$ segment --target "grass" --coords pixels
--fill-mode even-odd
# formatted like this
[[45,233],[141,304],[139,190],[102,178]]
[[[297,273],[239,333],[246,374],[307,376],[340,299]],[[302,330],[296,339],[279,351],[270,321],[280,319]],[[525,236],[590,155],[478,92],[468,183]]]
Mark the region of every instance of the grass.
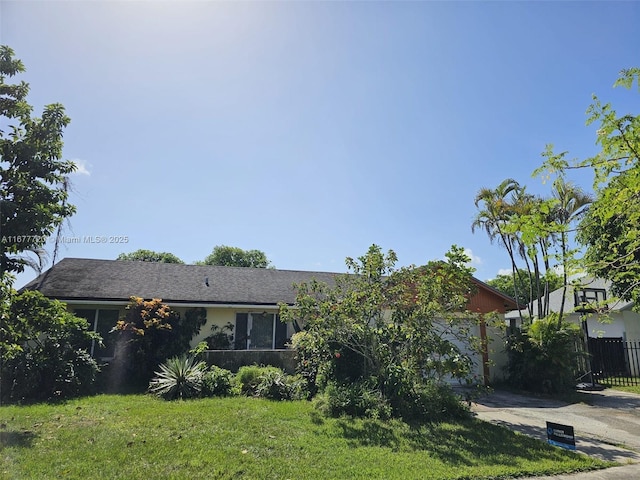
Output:
[[617,390],[632,393],[639,394],[640,396],[640,385],[615,385],[610,383],[604,382],[602,383],[613,390]]
[[143,395],[103,395],[54,405],[6,406],[0,408],[0,477],[11,479],[83,479],[90,478],[131,479],[280,479],[373,478],[396,479],[492,479],[531,475],[542,475],[600,468],[611,465],[583,455],[559,449],[500,427],[472,419],[461,422],[424,425],[413,428],[403,422],[321,418],[309,402],[278,402],[248,398],[216,398],[170,402]]

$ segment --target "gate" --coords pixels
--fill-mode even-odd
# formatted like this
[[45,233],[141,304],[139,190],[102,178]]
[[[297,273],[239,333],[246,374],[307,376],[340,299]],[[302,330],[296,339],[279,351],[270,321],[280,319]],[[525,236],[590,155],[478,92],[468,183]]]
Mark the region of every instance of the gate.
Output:
[[636,341],[625,341],[621,338],[589,338],[588,350],[591,357],[591,367],[594,378],[598,383],[621,386],[630,385],[640,385],[640,342]]

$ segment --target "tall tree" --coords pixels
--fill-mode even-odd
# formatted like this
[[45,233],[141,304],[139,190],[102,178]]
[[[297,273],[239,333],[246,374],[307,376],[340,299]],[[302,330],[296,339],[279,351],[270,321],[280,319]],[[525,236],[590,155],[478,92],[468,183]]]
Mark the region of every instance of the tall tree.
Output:
[[586,213],[588,206],[592,203],[593,199],[591,195],[585,193],[582,189],[571,183],[565,181],[563,176],[559,176],[554,182],[552,194],[556,202],[552,211],[552,217],[555,221],[559,231],[560,253],[560,261],[562,266],[563,282],[563,288],[561,304],[559,313],[558,326],[562,322],[563,312],[568,283],[568,278],[574,267],[573,262],[575,252],[570,251],[569,242],[569,232],[576,221]]
[[[600,150],[597,155],[571,164],[564,158],[564,154],[555,155],[549,146],[546,160],[538,172],[564,174],[573,169],[591,169],[594,173],[595,200],[578,226],[578,240],[587,247],[584,260],[587,271],[594,275],[612,281],[612,291],[621,298],[634,301],[636,310],[640,310],[640,115],[619,115],[610,104],[602,104],[595,95],[588,111],[587,125],[598,123],[597,140]],[[622,71],[614,87],[622,86],[631,89],[635,83],[640,91],[640,68],[632,68]]]
[[140,249],[130,253],[122,253],[118,255],[117,260],[141,261],[150,262],[166,263],[185,264],[182,260],[173,254],[166,252],[158,252],[142,249]]
[[212,253],[205,258],[203,262],[197,262],[206,265],[245,267],[262,268],[268,268],[272,266],[265,253],[259,250],[245,250],[235,247],[221,245],[214,247]]
[[[512,267],[511,295],[518,299],[527,298],[535,302],[526,302],[529,317],[545,318],[549,313],[549,294],[551,290],[552,272],[551,258],[557,258],[564,267],[571,253],[568,249],[568,232],[571,224],[581,210],[583,199],[579,190],[569,185],[562,184],[562,192],[558,194],[559,198],[543,198],[526,193],[526,188],[512,179],[506,179],[494,189],[482,188],[476,197],[475,203],[479,211],[472,225],[472,231],[479,227],[484,228],[491,240],[498,239],[508,252]],[[524,262],[524,268],[519,267],[519,262]],[[554,253],[557,249],[562,253]],[[524,287],[527,291],[521,292]]]
[[[516,299],[520,305],[527,305],[533,301],[537,300],[535,297],[537,291],[535,285],[538,280],[535,275],[526,269],[520,268],[515,278],[512,274],[505,275],[505,274],[498,275],[493,279],[487,281],[486,283],[501,292]],[[562,287],[563,283],[562,277],[551,270],[547,271],[543,280],[548,282],[550,292]],[[514,285],[514,281],[519,282],[518,286]]]
[[[422,415],[431,408],[428,404],[437,405],[437,387],[427,394],[426,387],[441,385],[446,377],[470,380],[473,370],[472,352],[479,352],[480,341],[472,335],[472,327],[478,319],[473,313],[465,311],[469,297],[473,293],[472,270],[466,265],[469,260],[462,248],[453,246],[446,256],[448,261],[435,261],[421,267],[394,268],[397,258],[392,250],[386,254],[376,245],[372,245],[364,256],[346,261],[350,274],[337,276],[333,286],[314,281],[295,285],[297,292],[295,307],[281,304],[281,317],[287,321],[297,321],[305,326],[305,330],[296,334],[292,340],[298,349],[300,372],[313,388],[319,377],[339,389],[365,384],[367,391],[374,391],[376,397],[388,401],[396,415]],[[445,406],[439,414],[447,413]]]
[[65,177],[76,169],[73,162],[62,160],[62,132],[70,120],[65,114],[64,107],[59,103],[46,105],[40,118],[31,116],[32,108],[27,101],[30,86],[24,81],[15,84],[7,83],[7,79],[25,71],[23,63],[14,57],[14,51],[7,46],[0,46],[0,114],[3,128],[0,132],[0,265],[0,272],[22,272],[26,266],[38,264],[25,253],[30,252],[41,254],[46,240],[64,220],[75,212],[75,207],[67,203],[68,194]]
[[482,228],[488,236],[491,243],[497,240],[507,251],[511,262],[512,274],[514,279],[515,297],[519,297],[518,284],[515,279],[518,274],[516,259],[518,253],[517,240],[516,236],[510,232],[508,227],[510,220],[514,213],[514,200],[522,190],[520,184],[512,178],[503,180],[495,189],[483,187],[476,195],[474,202],[479,210],[471,226],[472,232]]

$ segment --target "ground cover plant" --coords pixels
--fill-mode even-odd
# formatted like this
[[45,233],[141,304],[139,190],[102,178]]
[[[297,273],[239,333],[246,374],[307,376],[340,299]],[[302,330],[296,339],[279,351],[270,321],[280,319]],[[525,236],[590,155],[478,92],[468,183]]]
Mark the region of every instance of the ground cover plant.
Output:
[[210,398],[168,402],[150,395],[99,395],[53,405],[5,406],[0,408],[0,478],[79,479],[92,478],[161,479],[294,478],[317,479],[335,478],[436,479],[494,479],[602,468],[605,463],[582,455],[549,446],[536,440],[475,419],[411,426],[398,420],[384,421],[370,419],[324,418],[306,401],[279,402],[249,397]]

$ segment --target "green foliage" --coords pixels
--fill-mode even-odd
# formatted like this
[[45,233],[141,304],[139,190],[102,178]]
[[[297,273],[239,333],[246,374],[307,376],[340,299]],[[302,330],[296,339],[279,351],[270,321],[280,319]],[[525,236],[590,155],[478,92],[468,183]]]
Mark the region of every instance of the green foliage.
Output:
[[508,380],[511,385],[525,390],[548,393],[555,393],[568,390],[574,387],[576,358],[580,355],[578,348],[581,335],[580,328],[576,325],[565,322],[558,322],[556,315],[550,315],[547,319],[536,321],[511,335],[507,341],[507,350],[509,355],[508,374]]
[[[508,253],[512,271],[511,280],[508,284],[511,296],[525,302],[529,317],[543,318],[549,314],[549,294],[553,289],[555,276],[551,267],[560,266],[562,271],[561,286],[566,285],[568,276],[579,270],[576,258],[577,250],[570,248],[570,234],[592,199],[579,188],[560,177],[553,182],[552,196],[548,199],[528,194],[525,187],[512,179],[506,179],[494,189],[486,188],[481,189],[476,196],[475,203],[479,210],[471,229],[483,228],[492,242],[498,240]],[[554,155],[548,151],[545,155],[550,159]],[[554,162],[560,161],[554,157]]]
[[303,382],[300,376],[296,376],[288,375],[281,370],[276,370],[268,369],[258,376],[258,383],[255,389],[255,394],[257,397],[266,398],[274,400],[299,400],[303,398]]
[[203,379],[206,369],[206,364],[201,361],[196,361],[195,357],[183,355],[183,356],[170,358],[164,363],[160,365],[160,370],[155,372],[155,376],[149,384],[149,392],[167,400],[195,398],[199,396],[202,389]]
[[[344,385],[357,384],[365,390],[372,387],[376,393],[366,398],[381,398],[394,409],[393,415],[403,416],[400,402],[393,402],[401,393],[431,382],[439,382],[451,377],[464,381],[471,380],[473,363],[469,352],[478,352],[479,342],[470,333],[476,318],[472,313],[465,312],[468,299],[472,293],[471,270],[465,266],[468,259],[461,248],[453,246],[445,262],[432,262],[425,266],[394,269],[396,258],[394,253],[383,254],[379,247],[372,245],[366,255],[356,260],[346,259],[351,274],[336,277],[334,286],[313,282],[297,285],[297,297],[294,309],[281,304],[281,316],[284,321],[296,321],[306,329],[292,338],[292,345],[297,349],[298,371],[307,382],[310,397],[330,383],[337,399],[354,392],[343,392]],[[362,414],[367,408],[353,408]]]
[[266,375],[282,373],[281,369],[273,366],[267,366],[249,365],[240,367],[236,375],[236,381],[242,394],[250,396],[257,396],[257,390],[263,376]]
[[208,370],[204,374],[202,380],[202,389],[201,394],[204,397],[219,396],[227,396],[233,394],[234,381],[234,377],[231,371],[221,368],[215,365],[211,365]]
[[224,350],[232,348],[234,326],[230,322],[221,327],[215,324],[211,326],[211,333],[205,340],[208,349],[213,350]]
[[[113,364],[110,368],[114,373],[124,378],[124,382],[130,385],[146,385],[159,364],[171,357],[182,355],[189,351],[191,338],[199,332],[200,328],[206,321],[206,310],[202,308],[189,309],[183,318],[159,299],[154,299],[146,301],[139,297],[131,297],[125,317],[119,320],[111,334],[118,336]],[[122,385],[113,385],[117,389]]]
[[[621,298],[635,301],[635,309],[640,311],[640,226],[640,188],[640,115],[625,114],[620,116],[609,103],[604,104],[595,96],[587,112],[588,116],[587,125],[598,124],[597,141],[601,151],[596,155],[571,164],[563,159],[564,154],[556,155],[549,146],[546,160],[536,173],[556,174],[562,176],[573,169],[589,169],[593,171],[596,197],[587,214],[579,223],[578,240],[587,247],[584,262],[586,269],[595,276],[610,280],[613,286],[612,291]],[[633,68],[622,71],[615,85],[630,89],[634,83],[640,86],[640,69]]]
[[203,262],[196,263],[207,265],[242,267],[267,268],[272,267],[271,263],[267,258],[264,252],[257,250],[243,250],[237,247],[223,246],[215,246],[212,253],[205,258]]
[[517,300],[520,305],[524,306],[528,305],[531,301],[536,300],[538,295],[536,282],[539,280],[544,284],[546,283],[549,293],[563,286],[563,281],[562,277],[551,270],[546,272],[542,278],[538,279],[533,272],[531,272],[526,269],[519,268],[516,272],[515,279],[513,275],[498,275],[493,279],[487,281],[486,283],[501,292]]
[[[16,84],[5,83],[6,78],[11,78],[25,70],[21,61],[14,58],[14,51],[7,46],[0,46],[0,90],[2,94],[0,105],[0,115],[3,127],[0,131],[0,223],[2,238],[0,245],[0,272],[22,272],[27,264],[41,270],[43,249],[46,240],[64,220],[75,212],[75,207],[67,203],[68,193],[68,181],[66,176],[75,170],[74,162],[62,160],[62,132],[70,121],[61,104],[46,105],[40,118],[31,117],[32,108],[27,101],[30,86],[23,81]],[[39,257],[37,263],[24,253],[33,251]]]
[[26,291],[18,295],[13,291],[9,291],[9,296],[2,299],[3,317],[0,323],[1,400],[15,402],[46,400],[56,398],[65,398],[92,393],[98,369],[97,365],[87,352],[87,347],[93,339],[100,341],[100,336],[89,331],[86,320],[76,317],[67,311],[65,304],[45,297],[38,291]]
[[117,260],[138,261],[180,264],[185,264],[182,260],[173,254],[166,252],[158,252],[142,249],[140,249],[133,252],[127,253],[122,253],[118,255]]
[[392,417],[393,412],[388,400],[383,396],[377,387],[375,381],[360,380],[353,383],[343,383],[329,382],[323,392],[313,401],[320,412],[329,417],[339,417],[345,415],[355,417],[363,417],[381,419],[388,419]]

